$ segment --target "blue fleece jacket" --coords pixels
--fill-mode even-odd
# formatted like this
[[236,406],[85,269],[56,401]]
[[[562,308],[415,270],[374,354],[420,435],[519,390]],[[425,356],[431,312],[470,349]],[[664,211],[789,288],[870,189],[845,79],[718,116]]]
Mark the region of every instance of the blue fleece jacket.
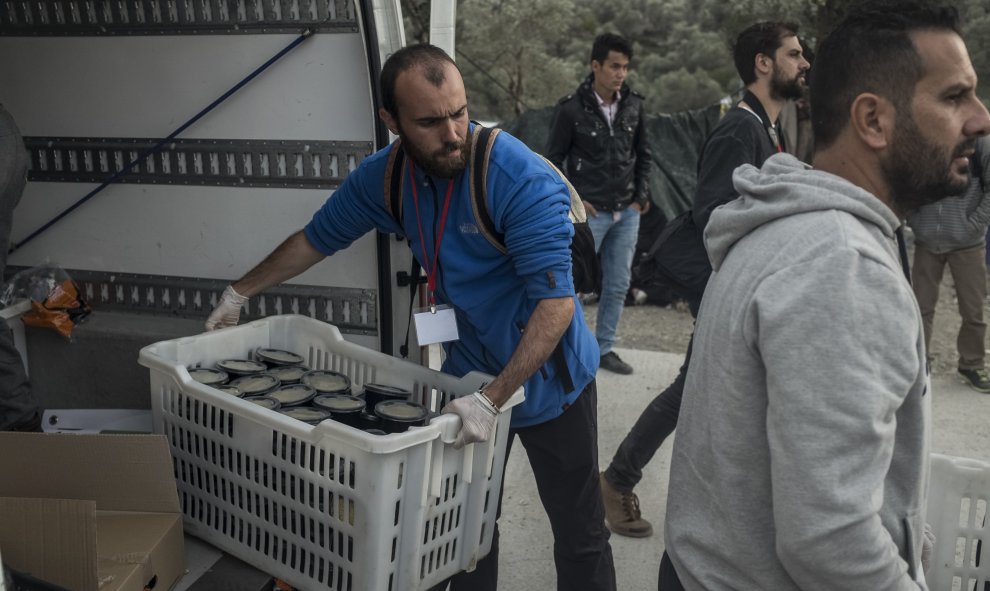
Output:
[[[497,375],[508,362],[537,303],[544,298],[575,297],[571,272],[570,243],[574,228],[567,218],[570,202],[567,188],[545,162],[517,139],[504,132],[497,136],[488,165],[488,206],[496,229],[503,237],[509,255],[499,252],[479,231],[470,196],[468,169],[456,176],[438,259],[436,300],[455,309],[460,339],[444,345],[447,355],[442,370],[458,377],[475,370]],[[329,257],[373,229],[408,237],[413,253],[426,270],[424,250],[431,258],[449,179],[431,178],[416,167],[415,172],[423,236],[419,232],[407,162],[404,172],[402,222],[397,222],[386,209],[383,187],[390,146],[365,159],[315,215],[303,231],[313,246]],[[596,340],[585,323],[579,302],[575,299],[576,312],[559,345],[574,387],[567,392],[558,373],[564,369],[552,356],[525,384],[526,401],[512,410],[512,427],[524,427],[543,423],[559,416],[595,376],[599,354]]]

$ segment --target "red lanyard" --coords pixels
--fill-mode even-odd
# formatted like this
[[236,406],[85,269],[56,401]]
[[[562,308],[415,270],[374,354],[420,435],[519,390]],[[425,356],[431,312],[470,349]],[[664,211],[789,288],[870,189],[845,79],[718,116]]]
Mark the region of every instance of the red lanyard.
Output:
[[431,312],[436,313],[435,294],[437,271],[437,261],[454,184],[453,178],[449,181],[440,219],[438,233],[435,238],[434,255],[431,260],[427,252],[418,202],[417,184],[414,172],[414,165],[410,158],[409,165],[412,191],[419,234],[423,251],[423,265],[426,269],[428,282],[428,295]]

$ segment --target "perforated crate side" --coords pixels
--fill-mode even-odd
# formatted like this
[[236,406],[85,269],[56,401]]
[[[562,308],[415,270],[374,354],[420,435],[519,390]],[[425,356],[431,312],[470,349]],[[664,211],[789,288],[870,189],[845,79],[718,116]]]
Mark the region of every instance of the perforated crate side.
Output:
[[418,397],[437,409],[451,397],[472,393],[487,376],[455,378],[348,343],[329,325],[301,316],[275,316],[226,330],[152,345],[141,352],[141,363],[151,368],[152,402],[156,430],[168,435],[188,531],[302,589],[423,590],[472,565],[489,552],[510,415],[502,413],[494,442],[456,450],[441,441],[433,425],[391,437],[376,437],[327,421],[315,428],[221,393],[190,380],[182,367],[209,366],[224,358],[245,358],[257,347],[274,347],[300,352],[314,369],[331,369],[348,374],[359,387],[366,383],[411,384]]
[[369,453],[334,439],[316,439],[294,432],[293,425],[281,425],[274,414],[259,422],[242,413],[226,411],[177,389],[166,393],[162,425],[171,445],[176,478],[187,531],[302,589],[389,589],[388,580],[398,570],[397,540],[401,538],[400,521],[407,511],[420,512],[417,499],[421,486],[408,476],[425,472],[428,462],[423,444],[383,455]]
[[932,454],[928,502],[926,519],[936,537],[932,565],[926,576],[929,588],[935,591],[983,591],[990,588],[990,550],[987,545],[990,540],[990,529],[987,522],[988,504],[990,497],[990,464],[977,460]]

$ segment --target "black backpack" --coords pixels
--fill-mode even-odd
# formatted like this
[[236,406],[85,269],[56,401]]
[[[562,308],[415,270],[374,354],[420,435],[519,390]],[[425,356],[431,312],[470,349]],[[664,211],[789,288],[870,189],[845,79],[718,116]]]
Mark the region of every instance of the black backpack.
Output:
[[[590,293],[596,291],[601,279],[601,270],[593,235],[588,224],[583,202],[576,190],[555,165],[541,156],[548,166],[558,174],[569,190],[571,202],[569,217],[574,227],[574,234],[571,245],[572,269],[575,291],[579,293]],[[471,139],[471,161],[469,182],[473,211],[481,234],[500,252],[507,254],[504,237],[497,232],[488,207],[487,192],[487,174],[489,157],[497,136],[501,130],[476,124]],[[401,224],[402,216],[402,191],[404,179],[404,153],[397,139],[388,157],[385,175],[384,192],[385,206],[390,215]]]

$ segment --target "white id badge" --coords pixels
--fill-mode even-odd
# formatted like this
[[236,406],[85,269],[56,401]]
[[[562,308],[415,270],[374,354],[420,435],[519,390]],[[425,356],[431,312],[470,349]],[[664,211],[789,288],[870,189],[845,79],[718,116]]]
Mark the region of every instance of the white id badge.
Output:
[[459,336],[457,328],[455,312],[449,305],[441,305],[436,307],[435,312],[428,308],[417,311],[414,315],[418,344],[422,346],[458,340]]

